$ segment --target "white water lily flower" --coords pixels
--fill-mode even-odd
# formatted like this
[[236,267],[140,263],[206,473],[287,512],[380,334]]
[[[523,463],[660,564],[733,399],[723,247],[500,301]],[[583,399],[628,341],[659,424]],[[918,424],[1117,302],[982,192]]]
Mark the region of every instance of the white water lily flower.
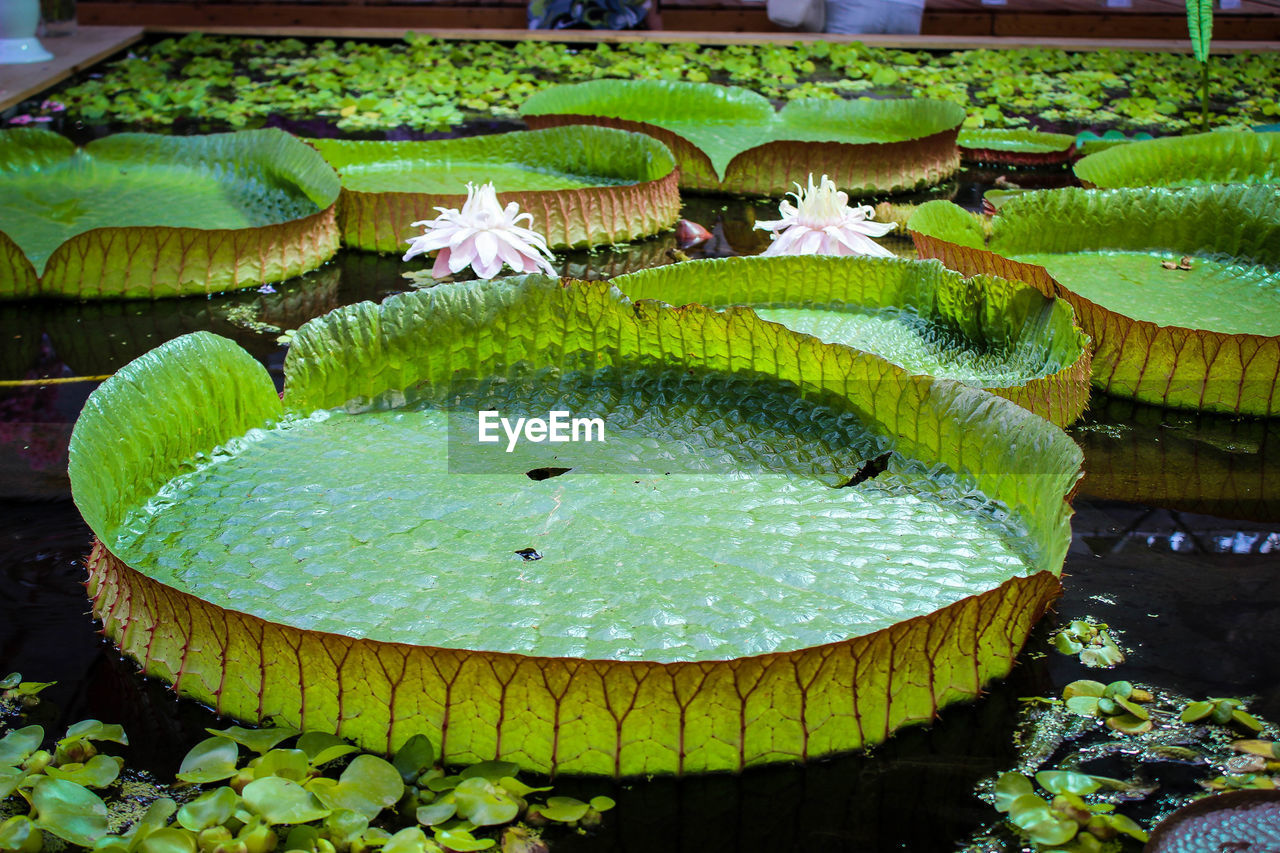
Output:
[[896,227],[896,223],[875,223],[867,221],[875,215],[871,206],[849,207],[847,193],[838,190],[834,182],[824,174],[816,187],[810,173],[807,191],[797,183],[797,192],[788,194],[796,199],[795,206],[785,200],[779,205],[779,212],[783,218],[776,221],[756,221],[755,228],[773,231],[773,241],[762,255],[866,255],[880,257],[896,257],[893,253],[871,240],[869,236],[883,236]]
[[540,270],[554,277],[557,273],[552,264],[553,258],[542,236],[532,229],[519,225],[522,219],[532,224],[532,214],[519,212],[518,204],[512,201],[504,209],[499,205],[492,182],[477,187],[468,182],[468,196],[461,209],[437,207],[438,218],[411,223],[414,227],[425,226],[425,233],[408,241],[411,246],[402,259],[406,261],[417,255],[439,250],[431,274],[437,278],[459,272],[470,265],[480,279],[492,279],[506,264],[518,272],[532,273]]

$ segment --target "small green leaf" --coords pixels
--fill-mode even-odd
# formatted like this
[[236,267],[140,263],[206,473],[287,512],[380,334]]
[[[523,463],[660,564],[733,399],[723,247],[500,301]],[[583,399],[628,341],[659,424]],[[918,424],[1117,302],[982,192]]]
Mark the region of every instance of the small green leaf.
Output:
[[0,680],[0,689],[11,689],[17,687],[21,681],[21,674],[17,672],[12,672]]
[[1040,771],[1035,778],[1037,783],[1046,790],[1055,794],[1063,794],[1086,795],[1099,789],[1102,785],[1090,775],[1072,771]]
[[177,812],[177,822],[185,828],[197,832],[207,828],[223,825],[230,819],[241,802],[240,796],[230,787],[223,786],[206,792],[195,799],[183,805]]
[[32,725],[7,733],[0,741],[0,765],[10,765],[15,766],[20,764],[39,748],[44,739],[44,729],[38,725]]
[[361,814],[372,821],[385,808],[393,806],[404,794],[404,784],[399,771],[387,760],[371,755],[363,754],[357,756],[343,771],[336,785],[315,790],[316,794],[325,805],[332,809],[346,808]]
[[1104,697],[1115,699],[1129,699],[1132,695],[1134,689],[1132,684],[1126,681],[1117,681],[1107,685],[1104,692]]
[[462,780],[461,776],[453,775],[455,776],[440,776],[429,779],[427,783],[427,788],[431,791],[438,793],[451,790]]
[[1106,686],[1099,682],[1090,680],[1078,680],[1069,684],[1064,688],[1063,695],[1063,700],[1069,700],[1074,697],[1078,696],[1099,698],[1105,695]]
[[516,774],[520,768],[514,763],[502,761],[488,761],[472,765],[466,768],[459,774],[461,779],[478,778],[476,777],[487,779],[492,782],[498,782],[501,778]]
[[354,841],[365,833],[369,826],[369,820],[366,816],[348,809],[337,809],[324,820],[324,826],[335,845],[347,845]]
[[1189,723],[1200,720],[1208,716],[1214,709],[1213,703],[1206,701],[1197,701],[1187,704],[1180,714],[1180,721]]
[[446,798],[424,806],[420,806],[416,811],[416,818],[418,822],[426,826],[435,826],[453,818],[457,812],[457,805],[452,798]]
[[601,795],[592,798],[589,802],[591,808],[598,812],[604,812],[616,807],[616,802],[609,797]]
[[311,776],[311,766],[306,753],[299,749],[273,749],[250,763],[255,778],[264,778],[274,776],[301,783]]
[[1076,714],[1088,717],[1098,716],[1099,712],[1099,705],[1101,700],[1095,697],[1085,696],[1074,696],[1066,701],[1066,708]]
[[161,828],[146,836],[137,849],[139,853],[196,853],[197,847],[196,839],[193,833],[180,828]]
[[78,739],[93,741],[107,741],[128,745],[129,741],[122,726],[115,724],[105,724],[97,720],[89,719],[74,724],[68,728],[66,736],[58,742],[59,746]]
[[1014,801],[1023,796],[1034,795],[1034,789],[1030,780],[1024,775],[1014,772],[1006,772],[999,777],[994,788],[995,806],[999,812],[1007,812]]
[[393,834],[382,846],[382,853],[438,853],[441,849],[439,845],[427,838],[420,828],[410,827]]
[[1022,829],[1028,829],[1032,826],[1055,819],[1049,803],[1037,795],[1033,794],[1027,794],[1019,797],[1010,804],[1008,811],[1010,822]]
[[305,753],[312,767],[321,767],[330,762],[349,754],[360,751],[357,747],[332,734],[320,732],[310,732],[302,734],[297,743],[297,748]]
[[179,780],[197,784],[201,784],[224,780],[236,775],[239,756],[238,745],[227,737],[215,736],[200,742],[187,753],[176,775]]
[[1121,712],[1121,707],[1115,700],[1104,697],[1097,700],[1097,713],[1104,716],[1109,716],[1117,714]]
[[37,783],[33,791],[32,802],[36,815],[36,822],[39,827],[73,844],[88,847],[107,832],[107,809],[101,798],[83,786],[63,780],[44,778]]
[[8,767],[0,766],[0,800],[7,798],[16,790],[22,782],[29,774],[25,771],[16,767]]
[[1149,838],[1148,833],[1139,825],[1134,821],[1126,816],[1118,814],[1105,817],[1111,828],[1121,833],[1126,834],[1141,842],[1146,842]]
[[50,766],[45,768],[45,774],[51,778],[61,779],[92,788],[105,788],[116,780],[123,765],[123,760],[117,757],[99,754],[92,757],[87,763],[81,764],[74,763],[60,766]]
[[518,779],[512,776],[505,776],[498,781],[498,785],[510,793],[520,797],[526,797],[532,793],[539,793],[552,790],[552,786],[540,787],[534,787],[527,785]]
[[1141,706],[1128,700],[1117,697],[1114,701],[1129,714],[1140,720],[1145,720],[1149,719],[1149,712]]
[[473,777],[462,781],[453,792],[459,816],[477,826],[487,826],[505,824],[515,820],[520,810],[520,805],[510,796],[486,779],[479,777]]
[[227,738],[261,755],[265,753],[284,741],[299,734],[296,729],[285,727],[274,727],[258,729],[250,729],[237,726],[232,726],[223,730],[206,729],[210,734]]
[[38,853],[42,846],[42,839],[40,831],[26,815],[16,815],[0,823],[0,851],[19,853]]
[[1075,838],[1078,830],[1078,825],[1073,821],[1054,817],[1024,828],[1030,840],[1034,843],[1050,847],[1064,844]]
[[247,805],[270,825],[305,823],[327,817],[332,810],[324,806],[315,795],[293,781],[277,777],[269,777],[255,780],[244,787],[241,795]]
[[585,815],[589,808],[588,804],[571,797],[550,797],[545,805],[539,807],[540,813],[546,818],[553,821],[569,823],[579,820]]
[[401,774],[402,778],[406,784],[413,782],[434,765],[435,759],[434,749],[429,739],[424,734],[414,734],[395,754],[391,762]]
[[1110,717],[1106,721],[1107,726],[1116,731],[1128,734],[1140,734],[1151,730],[1153,726],[1149,719],[1140,719],[1130,714],[1127,713]]
[[494,846],[496,842],[492,839],[476,839],[470,832],[460,829],[442,830],[436,834],[436,840],[442,845],[452,851],[458,851],[458,853],[468,853],[475,851],[484,850]]
[[1075,655],[1081,652],[1084,648],[1083,644],[1073,639],[1067,633],[1063,632],[1055,635],[1053,642],[1055,649],[1064,654],[1071,655]]
[[1240,724],[1256,732],[1262,730],[1263,724],[1254,716],[1240,709],[1237,709],[1232,712],[1231,719]]

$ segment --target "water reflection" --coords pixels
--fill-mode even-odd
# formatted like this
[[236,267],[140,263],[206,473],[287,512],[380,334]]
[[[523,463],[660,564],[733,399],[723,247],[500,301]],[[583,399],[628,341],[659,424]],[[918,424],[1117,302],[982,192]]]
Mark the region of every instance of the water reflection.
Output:
[[1086,476],[1080,488],[1081,494],[1232,518],[1266,521],[1280,520],[1280,419],[1253,419],[1162,409],[1094,393],[1086,419],[1071,430],[1072,436],[1086,453]]

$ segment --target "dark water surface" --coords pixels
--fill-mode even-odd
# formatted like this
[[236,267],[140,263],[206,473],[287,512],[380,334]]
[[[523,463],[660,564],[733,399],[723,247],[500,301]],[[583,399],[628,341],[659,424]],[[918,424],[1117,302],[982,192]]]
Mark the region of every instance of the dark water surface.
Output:
[[[592,851],[887,850],[952,850],[996,816],[972,791],[977,783],[1019,763],[1015,734],[1026,696],[1059,696],[1064,685],[1077,678],[1124,679],[1191,696],[1254,697],[1249,709],[1267,719],[1280,721],[1280,422],[1196,416],[1095,397],[1086,420],[1070,432],[1085,450],[1087,475],[1075,504],[1074,537],[1064,573],[1065,596],[1028,644],[1013,675],[975,703],[948,709],[933,727],[906,730],[869,754],[728,776],[614,782],[558,779],[557,793],[612,794],[620,804],[596,836],[562,838],[555,849]],[[95,380],[0,388],[0,673],[17,670],[32,680],[57,680],[44,710],[50,729],[87,717],[122,723],[133,738],[126,762],[168,776],[205,726],[224,724],[207,711],[142,678],[97,635],[81,580],[91,535],[69,498],[65,469],[68,432]],[[233,338],[281,378],[284,351],[275,336],[338,306],[406,290],[405,270],[423,265],[346,251],[324,268],[264,293],[153,302],[0,304],[0,380],[104,376],[167,339],[202,328]],[[750,229],[752,220],[776,218],[774,203],[694,198],[685,215],[715,228],[712,242],[690,255],[750,254],[763,249],[768,237]],[[1047,649],[1052,625],[1086,616],[1111,624],[1130,657],[1119,669],[1101,674]],[[594,279],[670,261],[675,238],[666,234],[619,251],[580,252],[566,258],[565,273]],[[1189,792],[1191,779],[1215,774],[1170,767],[1157,774],[1171,792]],[[943,190],[961,199],[980,198],[981,177]]]

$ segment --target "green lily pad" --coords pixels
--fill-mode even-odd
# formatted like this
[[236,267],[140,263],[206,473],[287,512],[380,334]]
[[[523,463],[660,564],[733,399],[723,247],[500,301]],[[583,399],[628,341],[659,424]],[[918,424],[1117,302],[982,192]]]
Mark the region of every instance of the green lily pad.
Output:
[[[764,322],[749,311],[632,303],[608,285],[530,277],[511,283],[455,285],[340,310],[300,328],[288,357],[283,401],[262,368],[230,342],[202,332],[165,344],[104,383],[87,403],[71,445],[73,493],[103,541],[92,558],[90,593],[108,632],[132,655],[147,638],[148,671],[229,714],[274,716],[298,729],[328,728],[369,748],[391,751],[414,734],[427,734],[447,763],[502,760],[527,768],[620,775],[724,769],[853,749],[975,692],[1004,671],[1053,594],[1069,537],[1067,495],[1078,476],[1079,450],[1059,429],[1010,402],[954,382],[909,375],[884,361]],[[561,408],[606,421],[608,441],[522,445],[518,452],[475,441],[479,405],[526,416]],[[882,473],[854,481],[870,459],[884,459]]]
[[372,755],[363,754],[355,757],[343,771],[336,785],[317,790],[317,795],[323,804],[331,809],[348,809],[372,820],[384,809],[394,805],[404,793],[404,783],[399,772],[390,762]]
[[591,123],[652,134],[671,148],[681,172],[680,188],[780,197],[811,174],[827,174],[854,196],[913,189],[942,181],[958,168],[959,157],[954,138],[966,115],[958,104],[922,99],[905,99],[840,101],[796,99],[777,112],[766,98],[747,89],[710,84],[641,80],[600,80],[546,89],[531,96],[521,108],[521,116],[533,127]]
[[1187,186],[1235,183],[1280,185],[1280,133],[1258,133],[1250,131],[1217,131],[1208,133],[1148,140],[1093,153],[1077,162],[1074,167],[1075,174],[1088,185],[1099,187]]
[[281,130],[265,130],[187,137],[124,133],[98,139],[79,150],[63,136],[39,129],[0,130],[0,299],[45,296],[77,299],[166,297],[240,289],[289,278],[321,265],[338,249],[338,238],[333,209],[340,189],[336,175],[317,153]]
[[947,201],[923,204],[908,223],[923,257],[934,257],[967,274],[989,273],[1024,281],[1068,301],[1094,344],[1093,384],[1113,395],[1169,407],[1265,416],[1280,413],[1280,394],[1276,393],[1280,358],[1280,193],[1267,186],[1220,185],[1185,189],[1060,190],[1023,194],[1002,205],[989,243],[969,216]]
[[17,765],[22,763],[34,752],[39,748],[44,739],[45,733],[43,727],[36,725],[32,725],[7,732],[0,740],[0,765]]
[[329,140],[309,141],[340,173],[343,188],[338,220],[345,246],[403,254],[409,240],[422,232],[411,223],[436,218],[436,207],[460,208],[466,199],[466,184],[493,182],[503,206],[512,201],[534,217],[529,226],[545,237],[551,249],[619,243],[650,236],[675,224],[680,207],[674,159],[666,147],[646,135],[596,127],[574,126],[533,131],[440,140],[404,142]]
[[913,373],[952,379],[1002,395],[1063,426],[1077,419],[1088,400],[1088,339],[1075,327],[1071,311],[1064,301],[1048,299],[1031,287],[988,276],[965,279],[935,263],[923,264],[904,260],[810,256],[732,258],[683,263],[616,277],[610,282],[633,299],[656,299],[676,306],[694,302],[718,309],[734,305],[749,306],[762,318],[833,343],[875,353]]
[[184,758],[176,775],[179,780],[197,784],[201,784],[228,779],[236,774],[239,755],[238,745],[227,737],[215,736],[202,741],[190,750]]
[[1070,135],[1013,128],[963,128],[959,133],[957,141],[963,159],[980,162],[1019,165],[1049,165],[1069,162],[1076,155],[1076,138]]
[[47,767],[44,772],[49,777],[73,782],[91,788],[103,788],[111,784],[118,776],[124,761],[117,757],[99,754],[92,757],[86,763],[72,763],[64,765]]

